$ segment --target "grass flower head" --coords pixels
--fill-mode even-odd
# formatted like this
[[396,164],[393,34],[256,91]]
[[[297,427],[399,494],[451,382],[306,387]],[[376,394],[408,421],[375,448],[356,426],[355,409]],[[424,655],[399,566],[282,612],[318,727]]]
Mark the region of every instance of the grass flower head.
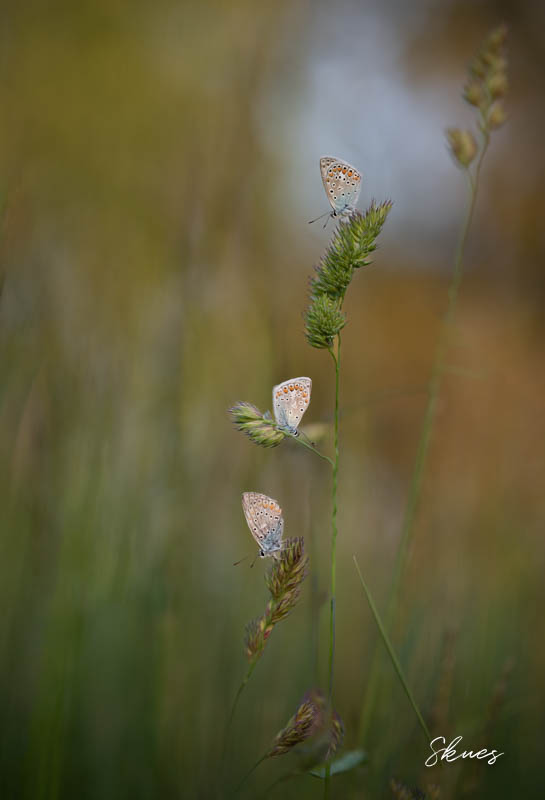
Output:
[[251,621],[246,627],[245,640],[246,653],[250,661],[256,661],[261,655],[267,641],[275,625],[287,617],[296,605],[300,595],[303,582],[308,570],[308,557],[305,553],[303,539],[299,537],[286,540],[279,558],[272,563],[267,572],[265,578],[270,595],[270,599],[262,616]]
[[344,727],[340,716],[328,706],[324,693],[319,689],[312,689],[305,694],[295,713],[275,738],[271,748],[267,753],[267,757],[271,757],[285,754],[297,747],[299,752],[303,757],[307,767],[323,763],[330,760],[337,751],[342,743],[344,732]]
[[229,410],[233,423],[237,429],[247,435],[255,444],[265,447],[274,447],[281,443],[285,436],[272,419],[268,411],[264,415],[259,409],[249,402],[242,401],[237,403]]

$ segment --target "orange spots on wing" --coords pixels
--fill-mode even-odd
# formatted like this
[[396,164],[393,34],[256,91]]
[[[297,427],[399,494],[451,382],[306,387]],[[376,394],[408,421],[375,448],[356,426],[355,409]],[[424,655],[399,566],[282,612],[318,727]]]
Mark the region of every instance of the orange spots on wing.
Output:
[[345,166],[342,170],[343,174],[346,174],[347,170],[347,169]]
[[348,176],[351,177],[353,173],[352,170],[349,170],[348,172]]
[[287,394],[288,393],[288,389],[289,388],[285,387],[283,389],[284,394]]
[[294,387],[292,383],[289,387],[289,390],[292,391],[294,390]]

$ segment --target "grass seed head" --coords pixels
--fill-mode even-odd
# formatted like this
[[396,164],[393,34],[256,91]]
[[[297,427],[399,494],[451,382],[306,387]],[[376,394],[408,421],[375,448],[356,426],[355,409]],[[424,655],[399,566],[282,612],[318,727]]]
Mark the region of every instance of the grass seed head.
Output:
[[337,712],[330,707],[322,690],[318,689],[312,689],[305,694],[298,708],[287,724],[276,736],[272,746],[267,755],[270,757],[284,754],[296,748],[299,755],[306,768],[327,762],[335,755],[342,743],[344,732],[344,727],[341,719]]
[[247,656],[251,662],[260,657],[267,641],[275,625],[287,617],[295,607],[300,596],[302,585],[308,571],[308,557],[305,552],[303,538],[299,537],[285,540],[283,548],[278,559],[275,559],[265,575],[265,581],[271,597],[262,616],[253,620],[246,626],[245,637],[245,647]]
[[471,163],[475,157],[478,149],[476,141],[471,131],[452,128],[447,130],[447,136],[452,154],[456,162],[462,167],[467,168]]
[[281,443],[286,436],[276,425],[270,416],[265,415],[251,403],[242,401],[244,402],[238,402],[229,410],[233,423],[237,429],[245,434],[255,443],[260,446],[267,447],[274,447]]
[[285,726],[277,735],[274,740],[271,748],[267,754],[268,757],[283,755],[316,734],[323,724],[325,709],[325,701],[322,691],[313,689],[306,693],[296,711]]

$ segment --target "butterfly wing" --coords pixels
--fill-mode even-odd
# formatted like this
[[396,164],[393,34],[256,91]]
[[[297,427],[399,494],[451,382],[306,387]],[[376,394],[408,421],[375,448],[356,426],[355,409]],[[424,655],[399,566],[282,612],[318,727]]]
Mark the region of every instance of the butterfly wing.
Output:
[[289,428],[293,432],[297,433],[297,428],[310,402],[312,382],[310,378],[306,377],[299,377],[284,382],[278,385],[273,388],[273,409],[275,418],[278,425]]
[[354,208],[358,200],[362,183],[362,176],[356,168],[344,161],[331,157],[321,157],[320,162],[320,170],[325,191],[331,206],[335,214],[341,214]]
[[242,504],[245,517],[249,528],[261,552],[265,555],[270,555],[281,550],[282,544],[282,538],[284,522],[281,509],[277,501],[261,493],[247,492],[242,495]]

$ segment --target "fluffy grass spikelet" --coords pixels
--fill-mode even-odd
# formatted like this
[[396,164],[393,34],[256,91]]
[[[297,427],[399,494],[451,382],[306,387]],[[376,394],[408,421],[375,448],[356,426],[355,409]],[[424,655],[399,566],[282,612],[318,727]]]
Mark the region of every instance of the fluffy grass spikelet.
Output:
[[285,726],[276,736],[272,746],[268,752],[266,757],[272,757],[285,754],[298,745],[306,741],[311,737],[322,727],[325,705],[323,694],[320,690],[312,690],[306,693],[296,711]]
[[345,294],[356,269],[370,264],[369,256],[376,248],[376,240],[392,206],[390,200],[378,205],[373,201],[365,213],[355,212],[345,221],[340,222],[325,253],[320,262],[310,283],[310,303],[304,315],[307,340],[311,346],[320,349],[331,349],[334,340],[346,323],[346,318],[341,309]]
[[305,694],[295,713],[290,719],[286,725],[276,736],[266,757],[271,757],[285,754],[302,744],[304,748],[298,748],[301,755],[303,755],[307,766],[324,763],[333,757],[342,743],[344,732],[344,727],[341,719],[337,712],[330,709],[323,692],[319,689],[312,689]]
[[[478,128],[487,141],[491,132],[498,128],[506,121],[507,117],[502,101],[508,89],[506,49],[507,28],[504,24],[493,30],[485,39],[469,67],[468,80],[464,88],[463,96],[467,103],[478,111]],[[447,137],[452,156],[457,164],[464,169],[468,168],[479,151],[475,138],[470,131],[450,127],[447,131]]]
[[326,295],[333,299],[343,299],[352,278],[354,270],[370,264],[368,257],[376,248],[376,241],[393,203],[389,201],[377,205],[373,200],[365,213],[354,212],[347,221],[340,222],[311,282],[311,298]]
[[248,659],[252,662],[260,657],[267,641],[275,625],[287,617],[295,606],[300,596],[302,585],[308,571],[308,557],[305,553],[303,538],[299,537],[286,540],[280,558],[274,561],[264,577],[270,594],[270,599],[262,616],[253,620],[246,626],[245,639],[245,646]]
[[259,409],[252,404],[244,401],[236,403],[229,411],[234,424],[237,429],[245,434],[256,444],[263,447],[274,447],[280,444],[285,437],[285,435],[276,425],[268,413],[263,414]]
[[506,44],[508,31],[506,25],[501,25],[491,31],[484,41],[469,68],[469,83],[464,96],[471,102],[467,97],[468,91],[471,87],[477,87],[480,91],[480,102],[473,104],[485,111],[490,101],[497,100],[505,96],[508,86],[506,71],[507,67],[506,50]]
[[334,339],[346,324],[346,316],[340,309],[340,301],[331,299],[328,295],[324,294],[313,299],[304,316],[307,340],[310,345],[318,349],[328,349],[332,347]]
[[472,132],[468,130],[463,130],[452,128],[447,130],[447,137],[452,155],[457,163],[464,167],[468,167],[475,157],[478,151],[478,145]]
[[337,753],[341,746],[344,738],[344,725],[340,716],[335,710],[332,710],[329,726],[329,746],[324,760],[327,762]]

